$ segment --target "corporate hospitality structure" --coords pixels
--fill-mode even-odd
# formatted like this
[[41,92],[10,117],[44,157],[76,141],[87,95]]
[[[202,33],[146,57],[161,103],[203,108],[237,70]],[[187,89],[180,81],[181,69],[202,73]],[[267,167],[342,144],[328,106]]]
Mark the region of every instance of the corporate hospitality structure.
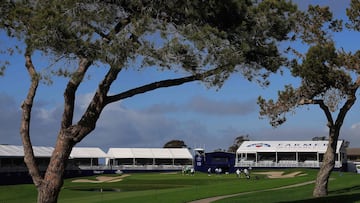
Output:
[[[6,145],[0,144],[0,185],[8,184],[27,183],[32,181],[27,168],[24,162],[24,155],[23,146],[11,145]],[[99,160],[108,157],[100,148],[94,147],[74,147],[69,157],[64,177],[73,177],[93,175],[99,171],[104,172],[108,172],[101,169],[105,168],[99,162]],[[40,172],[43,173],[46,169],[49,163],[54,147],[37,146],[33,146],[33,149],[36,161],[39,167]]]
[[[110,148],[107,154],[98,147],[74,147],[68,160],[64,176],[71,177],[88,176],[98,174],[112,174],[120,172],[134,172],[157,171],[181,171],[183,167],[192,166],[193,160],[192,155],[187,148]],[[32,181],[27,168],[24,162],[24,155],[23,146],[9,145],[0,144],[0,185],[11,184],[24,183]],[[45,171],[49,163],[54,147],[33,146],[34,154],[41,173]]]
[[114,170],[129,171],[133,172],[150,171],[173,171],[182,170],[183,167],[192,166],[193,158],[190,152],[187,148],[110,148],[108,151],[108,157],[106,161],[106,165],[110,167]]
[[[65,172],[65,177],[70,177],[85,176],[104,173],[133,172],[160,171],[179,171],[188,167],[194,167],[196,171],[203,171],[201,172],[213,171],[220,168],[223,173],[227,172],[232,173],[238,168],[243,168],[247,167],[256,168],[293,168],[297,167],[314,168],[318,168],[321,166],[326,149],[329,141],[246,141],[241,144],[236,153],[222,152],[213,152],[205,153],[204,149],[195,149],[193,156],[187,148],[109,148],[107,154],[98,147],[74,147],[70,155]],[[22,146],[8,145],[0,145],[0,184],[14,184],[18,183],[31,182],[31,178],[25,165],[23,160],[24,154]],[[45,172],[54,148],[34,146],[33,149],[40,171]],[[344,141],[338,141],[336,150],[335,169],[340,169],[347,170],[347,161],[346,150],[344,146]],[[360,169],[360,162],[354,158],[353,163],[353,168]],[[355,155],[360,155],[359,153],[352,153]]]
[[[327,149],[328,141],[246,141],[241,144],[236,153],[235,167],[270,168],[276,167],[287,168],[295,167],[318,168],[321,166],[323,160],[324,154]],[[337,142],[335,161],[335,169],[339,169],[346,166],[347,160],[346,155],[346,151],[343,140]]]

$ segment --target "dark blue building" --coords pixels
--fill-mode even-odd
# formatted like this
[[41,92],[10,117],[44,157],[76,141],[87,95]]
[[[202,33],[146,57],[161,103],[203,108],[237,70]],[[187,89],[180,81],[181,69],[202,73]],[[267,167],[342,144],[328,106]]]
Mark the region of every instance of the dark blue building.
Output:
[[213,152],[205,153],[203,149],[195,149],[194,152],[195,152],[194,161],[194,167],[195,171],[208,172],[208,169],[211,168],[211,173],[214,173],[216,168],[221,168],[223,174],[224,173],[231,173],[235,172],[235,153],[225,152],[220,151],[218,152]]

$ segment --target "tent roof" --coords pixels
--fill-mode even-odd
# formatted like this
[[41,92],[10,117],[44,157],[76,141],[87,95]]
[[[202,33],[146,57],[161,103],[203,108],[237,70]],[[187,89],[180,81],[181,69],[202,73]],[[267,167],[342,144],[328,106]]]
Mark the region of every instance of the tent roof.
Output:
[[[93,147],[74,147],[70,155],[70,158],[106,158],[109,156],[99,148]],[[0,145],[0,157],[23,157],[24,153],[23,146],[9,145]],[[33,146],[34,153],[35,157],[51,157],[52,153],[54,149],[53,147]]]
[[51,157],[52,153],[54,149],[53,147],[46,147],[37,146],[33,147],[33,148],[35,156],[36,157]]
[[188,149],[184,148],[169,148],[170,152],[172,153],[174,157],[184,159],[191,159],[193,158],[191,154]]
[[[110,148],[107,153],[96,147],[74,147],[70,155],[70,158],[125,158],[152,158],[185,159],[192,159],[192,155],[187,148]],[[0,157],[23,157],[24,155],[23,147],[14,145],[0,145]],[[33,146],[34,153],[36,157],[51,157],[54,148],[52,147]]]
[[[24,153],[23,146],[9,145],[0,145],[0,157],[23,157],[24,155]],[[51,155],[54,149],[53,147],[47,147],[37,146],[33,146],[33,149],[35,157],[51,157]]]
[[170,159],[174,157],[174,156],[171,152],[169,148],[155,148],[151,150],[153,154],[153,156],[154,156],[158,158],[166,158]]
[[72,150],[71,155],[70,153],[70,158],[107,158],[108,156],[106,153],[99,148],[95,147],[74,147]]
[[[328,141],[244,141],[240,146],[237,151],[237,153],[246,153],[267,152],[314,152],[325,153],[326,150],[328,145]],[[341,147],[342,147],[343,141],[341,140],[342,141],[338,141],[337,146],[336,152],[338,153],[339,152]]]
[[131,148],[110,148],[107,153],[109,157],[114,158],[134,158],[134,156],[132,152]]
[[0,145],[0,157],[5,157],[9,156],[22,157],[24,155],[22,146],[5,145]]
[[110,148],[108,152],[108,155],[112,158],[154,158],[185,159],[192,159],[192,156],[188,149],[184,148]]

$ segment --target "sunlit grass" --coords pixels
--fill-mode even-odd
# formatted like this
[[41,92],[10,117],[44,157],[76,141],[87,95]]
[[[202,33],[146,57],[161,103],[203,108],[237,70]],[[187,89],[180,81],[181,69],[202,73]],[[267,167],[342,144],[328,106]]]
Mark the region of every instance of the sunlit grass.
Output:
[[[303,175],[292,178],[276,179],[270,179],[263,175],[255,175],[259,177],[256,180],[254,174],[250,180],[244,178],[238,179],[234,174],[224,175],[215,175],[209,176],[204,173],[198,173],[194,176],[175,174],[145,173],[141,174],[130,174],[130,176],[124,177],[122,181],[116,182],[88,183],[79,183],[71,182],[75,179],[66,179],[59,198],[59,203],[75,202],[79,203],[114,202],[142,202],[151,203],[168,202],[173,203],[188,202],[193,200],[216,196],[254,191],[254,193],[243,195],[221,200],[218,202],[281,202],[308,201],[319,202],[329,200],[328,202],[339,202],[356,202],[360,197],[360,176],[353,173],[343,173],[333,172],[332,176],[332,180],[329,185],[330,192],[329,197],[321,199],[312,199],[312,191],[314,184],[307,185],[289,189],[285,189],[270,191],[263,191],[269,189],[298,183],[307,182],[315,179],[318,170],[290,169],[292,170],[285,170],[286,174],[301,170]],[[36,202],[36,189],[31,185],[0,186],[0,203],[16,203]],[[92,180],[97,180],[95,176],[85,178]]]

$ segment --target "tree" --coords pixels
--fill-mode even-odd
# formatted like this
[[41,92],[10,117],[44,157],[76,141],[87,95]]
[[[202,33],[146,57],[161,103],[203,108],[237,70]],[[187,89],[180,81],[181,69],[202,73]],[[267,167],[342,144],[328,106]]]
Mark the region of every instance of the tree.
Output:
[[187,148],[187,146],[184,141],[180,140],[172,140],[164,144],[163,148]]
[[313,136],[312,141],[323,141],[327,140],[327,136],[316,136],[318,137],[314,137]]
[[[204,81],[207,85],[220,87],[231,73],[240,72],[246,79],[264,81],[269,72],[275,72],[285,61],[277,47],[279,41],[287,40],[294,24],[292,15],[297,8],[286,0],[276,1],[266,0],[256,4],[249,0],[243,1],[229,1],[225,4],[221,1],[163,1],[129,1],[125,0],[113,1],[81,1],[65,0],[43,1],[13,1],[9,0],[1,3],[0,29],[6,32],[9,37],[18,39],[25,47],[23,51],[26,63],[25,67],[31,79],[31,84],[22,107],[21,135],[25,154],[24,159],[38,192],[38,202],[56,202],[62,185],[66,162],[73,147],[95,129],[97,121],[106,105],[131,97],[160,88],[175,86],[194,81]],[[38,86],[44,83],[51,83],[55,76],[63,76],[69,79],[64,92],[64,106],[62,119],[52,157],[43,177],[35,161],[30,136],[31,111]],[[154,66],[160,71],[174,71],[178,77],[153,82],[121,92],[118,87],[113,85],[120,73],[130,68],[141,70]],[[103,79],[99,84],[89,105],[79,120],[74,122],[75,101],[78,89],[89,70],[96,67],[103,68],[106,73]],[[38,52],[51,63],[46,69],[40,69],[32,59]]]
[[234,141],[233,145],[232,145],[228,148],[228,152],[236,152],[237,150],[244,141],[249,141],[250,139],[249,140],[249,135],[241,135],[237,137],[236,137]]
[[[295,111],[296,108],[305,105],[316,105],[322,110],[327,120],[327,126],[329,130],[328,139],[328,146],[324,156],[323,162],[318,173],[315,186],[313,193],[314,197],[326,196],[328,192],[328,185],[329,177],[335,165],[335,155],[337,142],[339,138],[342,125],[347,114],[356,101],[356,93],[360,85],[360,76],[359,72],[360,56],[360,50],[354,53],[348,52],[341,48],[337,50],[335,46],[335,42],[332,37],[333,33],[344,31],[343,22],[340,20],[333,19],[332,14],[327,7],[309,6],[308,12],[299,14],[298,20],[299,24],[297,32],[304,43],[306,43],[309,47],[305,55],[293,50],[296,55],[298,60],[294,59],[289,65],[292,75],[301,79],[301,83],[299,87],[295,88],[291,85],[287,85],[284,90],[278,92],[278,96],[277,101],[269,100],[259,97],[258,103],[261,108],[260,115],[266,116],[270,119],[270,123],[274,126],[280,125],[286,121],[286,113]],[[360,3],[359,1],[352,1],[352,5],[348,12],[354,11],[359,15],[358,10]],[[359,28],[354,22],[351,26]],[[347,28],[351,28],[349,23]]]

